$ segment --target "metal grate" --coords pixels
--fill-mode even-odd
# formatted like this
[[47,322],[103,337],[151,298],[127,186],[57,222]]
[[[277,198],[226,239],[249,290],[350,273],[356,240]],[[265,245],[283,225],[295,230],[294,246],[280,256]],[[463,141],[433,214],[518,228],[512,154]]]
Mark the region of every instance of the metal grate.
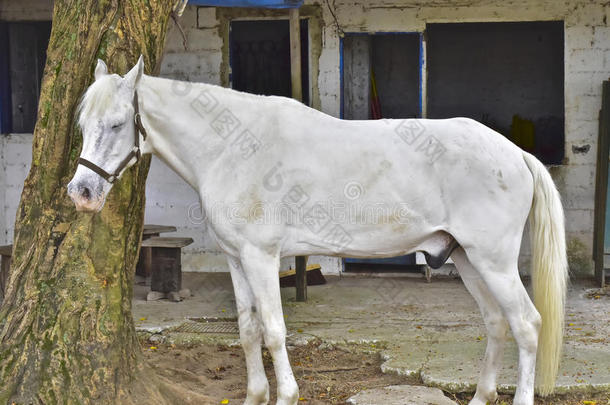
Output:
[[237,322],[211,322],[207,323],[188,321],[170,330],[174,332],[191,333],[203,333],[201,334],[210,333],[235,334],[239,333]]

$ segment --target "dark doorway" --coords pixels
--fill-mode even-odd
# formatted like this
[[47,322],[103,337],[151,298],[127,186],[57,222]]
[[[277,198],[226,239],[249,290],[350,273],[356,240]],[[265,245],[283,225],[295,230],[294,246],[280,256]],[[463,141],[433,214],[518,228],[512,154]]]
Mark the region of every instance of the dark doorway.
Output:
[[[407,118],[421,117],[421,33],[394,33],[358,34],[346,34],[342,41],[342,117],[346,119]],[[374,106],[373,75],[378,99],[379,109]]]
[[[255,94],[284,96],[291,97],[290,37],[288,20],[262,20],[258,21],[231,21],[230,44],[230,55],[231,73],[230,80],[234,89]],[[301,20],[301,46],[303,103],[309,105],[309,72],[308,25],[307,20]]]
[[381,108],[381,117],[386,118],[413,118],[421,116],[420,99],[420,37],[419,33],[399,34],[387,33],[389,34],[379,34],[372,36],[372,67],[375,75],[377,91]]
[[42,22],[0,22],[0,132],[5,133],[33,133],[36,121],[38,102],[42,77],[46,60],[46,54],[51,28],[51,22],[46,21]]
[[[357,34],[346,34],[342,41],[342,117],[348,119],[407,118],[421,117],[421,33],[395,33]],[[381,259],[363,259],[345,258],[345,272],[366,272],[421,271],[420,267],[416,265],[415,254]]]
[[427,39],[427,117],[432,118],[446,118],[460,116],[473,118],[500,132],[524,149],[530,151],[546,164],[560,164],[564,156],[564,25],[562,21],[544,22],[468,23],[428,24],[426,29]]

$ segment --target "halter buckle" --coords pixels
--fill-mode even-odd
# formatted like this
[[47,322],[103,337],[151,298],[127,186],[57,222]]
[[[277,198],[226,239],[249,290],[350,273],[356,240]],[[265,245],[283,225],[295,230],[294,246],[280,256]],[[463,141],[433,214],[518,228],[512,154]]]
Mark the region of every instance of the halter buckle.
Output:
[[134,113],[134,121],[136,128],[138,132],[138,136],[140,133],[145,141],[146,140],[147,134],[145,128],[144,128],[141,120],[141,116],[139,112]]

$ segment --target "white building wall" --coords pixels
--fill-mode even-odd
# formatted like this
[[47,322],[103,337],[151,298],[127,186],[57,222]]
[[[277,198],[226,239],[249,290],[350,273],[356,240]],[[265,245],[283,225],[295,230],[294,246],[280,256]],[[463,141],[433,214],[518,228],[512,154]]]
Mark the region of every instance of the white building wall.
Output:
[[24,181],[29,171],[31,160],[32,138],[32,134],[13,134],[9,135],[0,135],[0,206],[3,208],[0,216],[0,245],[12,243],[14,231],[14,226],[16,214],[19,203]]
[[[576,259],[589,258],[592,244],[596,143],[598,132],[598,112],[601,106],[601,82],[610,78],[610,6],[600,1],[574,0],[559,2],[552,0],[476,0],[425,2],[410,0],[385,0],[349,1],[337,0],[334,19],[325,1],[318,5],[322,18],[321,48],[317,78],[320,110],[338,117],[340,109],[340,64],[338,27],[347,32],[420,31],[430,22],[479,22],[563,20],[565,24],[565,91],[566,153],[564,165],[550,168],[564,199],[570,252]],[[188,6],[180,22],[187,36],[187,50],[183,45],[182,35],[171,22],[161,72],[161,76],[226,85],[228,50],[223,37],[222,20],[217,17],[217,9]],[[204,233],[196,215],[197,197],[189,187],[158,160],[153,160],[147,187],[146,222],[177,225],[179,234],[193,237],[196,243],[185,250],[184,267],[186,271],[215,271],[227,269],[220,255],[209,253],[216,248]],[[13,136],[1,139],[0,202],[4,200],[5,214],[0,221],[0,238],[11,241],[14,210],[25,171],[19,171],[14,165],[28,165],[29,157],[21,154],[22,162],[16,162],[10,148],[22,149],[24,143],[31,142],[29,136]],[[5,0],[0,7],[0,19],[46,19],[50,14],[50,2],[38,0]],[[339,259],[311,258],[317,262],[321,261],[326,271],[336,272],[341,268]],[[307,6],[315,6],[320,2],[305,0]],[[590,268],[574,269],[590,273]]]

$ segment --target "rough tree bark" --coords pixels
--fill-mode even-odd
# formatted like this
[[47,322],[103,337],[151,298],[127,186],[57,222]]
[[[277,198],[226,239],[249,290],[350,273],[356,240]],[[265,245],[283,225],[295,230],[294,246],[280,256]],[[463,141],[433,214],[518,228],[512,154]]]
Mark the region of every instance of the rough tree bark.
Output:
[[81,145],[81,136],[75,125],[75,112],[79,98],[90,82],[97,57],[104,59],[112,72],[126,73],[143,53],[149,73],[159,64],[174,0],[55,0],[52,29],[42,87],[33,144],[32,166],[25,183],[16,221],[12,268],[4,301],[0,311],[0,404],[111,403],[184,404],[170,388],[161,384],[142,362],[131,313],[133,274],[143,222],[144,188],[149,160],[130,170],[114,187],[102,212],[98,214],[77,214],[66,193],[66,185],[74,172]]

